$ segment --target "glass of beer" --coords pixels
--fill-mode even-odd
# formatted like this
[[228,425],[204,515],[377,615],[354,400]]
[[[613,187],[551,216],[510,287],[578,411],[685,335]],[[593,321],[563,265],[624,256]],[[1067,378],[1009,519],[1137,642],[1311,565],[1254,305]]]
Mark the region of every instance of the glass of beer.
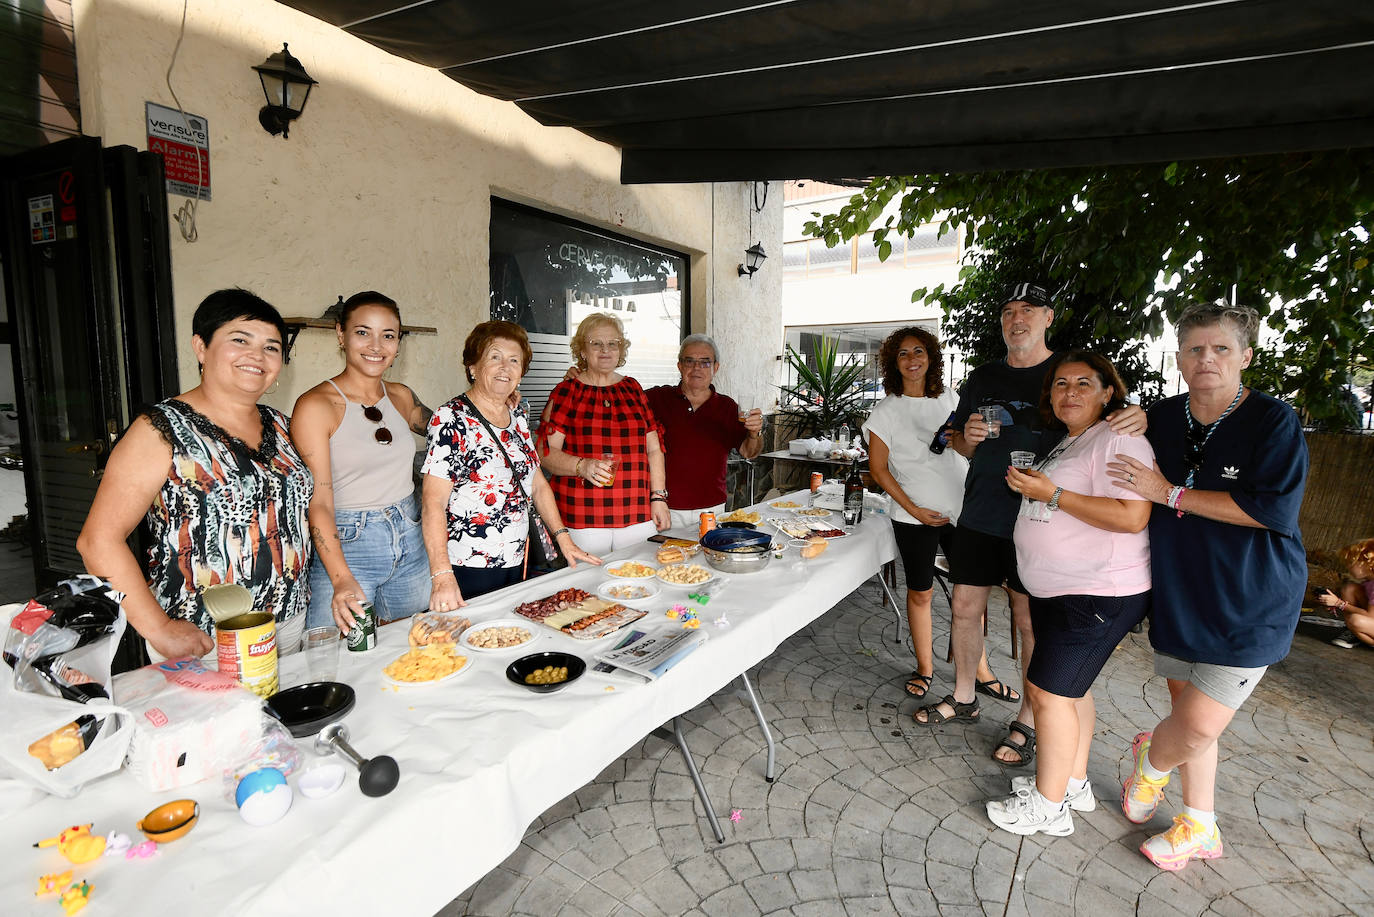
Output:
[[609,463],[608,477],[604,485],[608,487],[614,484],[617,460],[613,452],[604,452],[601,457],[602,461]]

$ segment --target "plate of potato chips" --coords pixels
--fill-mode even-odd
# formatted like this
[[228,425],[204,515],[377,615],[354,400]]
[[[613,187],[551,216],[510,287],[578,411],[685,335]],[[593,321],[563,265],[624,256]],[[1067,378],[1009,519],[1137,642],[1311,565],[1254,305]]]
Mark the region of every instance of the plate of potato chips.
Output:
[[469,658],[456,652],[453,644],[433,644],[409,649],[382,670],[383,678],[395,685],[403,686],[432,685],[451,680],[471,668]]

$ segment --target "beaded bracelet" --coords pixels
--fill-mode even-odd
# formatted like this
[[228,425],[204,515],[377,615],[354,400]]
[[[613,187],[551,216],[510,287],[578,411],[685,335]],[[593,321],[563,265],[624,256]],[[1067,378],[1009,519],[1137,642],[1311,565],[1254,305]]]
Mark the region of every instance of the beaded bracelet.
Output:
[[436,571],[431,574],[431,580],[436,579],[444,575],[454,575],[452,570],[450,569],[448,570],[442,570]]
[[569,528],[565,526],[550,534],[550,540],[555,540],[561,535],[569,533]]

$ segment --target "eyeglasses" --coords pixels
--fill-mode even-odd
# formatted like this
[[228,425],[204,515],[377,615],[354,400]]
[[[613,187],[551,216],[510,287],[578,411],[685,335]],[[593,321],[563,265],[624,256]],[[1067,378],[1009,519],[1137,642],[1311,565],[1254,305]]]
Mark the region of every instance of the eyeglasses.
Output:
[[611,340],[609,341],[589,341],[587,345],[589,349],[610,351],[611,350],[619,350],[623,342],[620,340]]
[[708,369],[715,365],[716,360],[710,359],[698,359],[684,358],[679,361],[682,366],[690,368],[695,367],[697,368]]
[[363,410],[364,417],[371,422],[379,424],[379,428],[373,432],[376,441],[382,444],[391,444],[393,440],[393,435],[383,422],[383,414],[377,405],[370,406],[364,405]]

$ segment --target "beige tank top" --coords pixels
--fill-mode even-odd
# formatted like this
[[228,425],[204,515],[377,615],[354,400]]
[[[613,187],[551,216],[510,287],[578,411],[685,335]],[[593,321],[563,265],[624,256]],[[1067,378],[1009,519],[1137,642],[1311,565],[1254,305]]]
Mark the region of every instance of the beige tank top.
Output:
[[[345,411],[339,426],[330,438],[331,475],[335,509],[353,511],[383,508],[402,501],[413,494],[413,465],[416,448],[408,423],[385,394],[376,406],[382,411],[382,422],[375,423],[366,419],[363,405],[349,400],[332,380],[327,380],[345,400]],[[374,434],[383,425],[392,433],[392,443],[379,443]]]

